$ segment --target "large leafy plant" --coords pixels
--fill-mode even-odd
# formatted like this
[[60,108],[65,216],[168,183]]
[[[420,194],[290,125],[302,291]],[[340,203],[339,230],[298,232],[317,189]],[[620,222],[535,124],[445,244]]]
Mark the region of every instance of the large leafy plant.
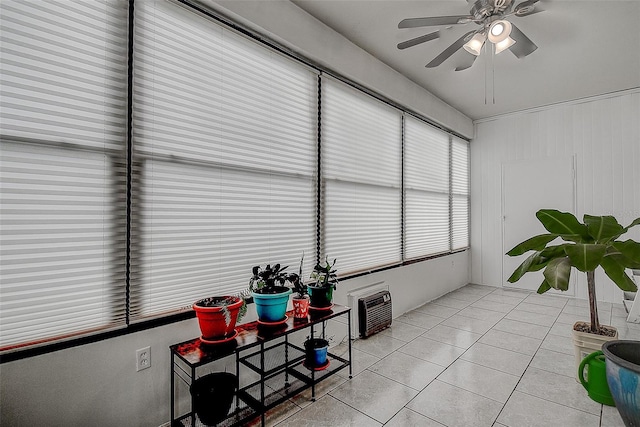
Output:
[[282,292],[279,288],[285,286],[286,282],[295,280],[296,273],[288,274],[285,270],[289,267],[287,266],[281,267],[280,264],[271,265],[267,264],[264,268],[258,265],[253,267],[252,272],[252,276],[250,280],[249,287],[249,291],[265,294],[270,294]]
[[[626,272],[627,268],[635,269],[640,268],[640,243],[630,240],[621,241],[616,240],[632,227],[640,224],[640,218],[635,219],[629,226],[623,228],[613,216],[598,216],[584,215],[582,224],[570,213],[547,209],[537,211],[536,216],[548,233],[535,236],[517,245],[506,254],[510,256],[518,256],[530,251],[534,251],[513,273],[507,281],[516,283],[526,272],[543,270],[544,279],[537,292],[541,294],[553,289],[567,291],[572,267],[586,273],[589,297],[590,317],[590,333],[601,334],[597,311],[595,279],[595,269],[601,267],[609,278],[623,291],[634,291],[638,288]],[[557,245],[549,245],[559,237],[564,243]]]

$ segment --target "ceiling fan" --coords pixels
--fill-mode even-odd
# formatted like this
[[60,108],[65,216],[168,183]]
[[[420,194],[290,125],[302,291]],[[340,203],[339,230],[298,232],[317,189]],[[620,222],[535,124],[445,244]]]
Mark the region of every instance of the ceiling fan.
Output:
[[[437,26],[464,25],[473,23],[480,27],[464,34],[426,65],[427,68],[437,67],[462,47],[471,54],[465,63],[457,67],[454,71],[460,71],[471,67],[487,40],[494,45],[496,54],[508,49],[518,58],[522,58],[532,53],[539,47],[517,28],[517,26],[504,18],[515,16],[522,17],[543,11],[535,6],[539,0],[525,0],[514,6],[514,0],[468,0],[472,5],[469,15],[445,16],[403,19],[398,25],[398,29]],[[439,38],[440,32],[436,31],[431,33],[402,42],[397,45],[397,49],[404,49]]]

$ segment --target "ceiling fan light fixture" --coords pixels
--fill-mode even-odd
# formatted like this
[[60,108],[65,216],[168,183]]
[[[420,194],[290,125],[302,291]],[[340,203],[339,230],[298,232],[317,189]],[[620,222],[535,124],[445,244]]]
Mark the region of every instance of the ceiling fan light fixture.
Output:
[[505,20],[497,20],[490,25],[488,34],[488,38],[492,43],[496,44],[501,42],[509,37],[512,29],[512,26],[510,22]]
[[486,34],[481,33],[477,33],[463,46],[466,51],[476,56],[479,56],[482,48],[487,38]]
[[508,37],[502,41],[495,44],[495,54],[498,54],[512,46],[516,43],[516,41],[510,37]]

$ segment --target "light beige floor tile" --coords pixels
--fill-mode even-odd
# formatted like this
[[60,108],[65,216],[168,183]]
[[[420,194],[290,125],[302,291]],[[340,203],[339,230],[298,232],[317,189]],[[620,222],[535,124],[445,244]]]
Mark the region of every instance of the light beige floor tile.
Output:
[[480,334],[440,324],[436,326],[423,334],[422,337],[430,339],[458,347],[466,349],[475,343],[482,335]]
[[551,316],[547,315],[528,312],[519,310],[517,308],[512,311],[508,313],[505,317],[507,319],[529,323],[548,327],[550,328],[556,320],[557,316]]
[[356,339],[352,344],[353,348],[357,349],[375,356],[381,358],[403,346],[407,342],[399,340],[387,335],[380,334],[376,334],[366,338]]
[[573,343],[572,338],[549,334],[543,341],[540,347],[545,349],[567,354],[570,355],[574,355],[574,347]]
[[504,349],[513,351],[528,355],[534,355],[536,352],[542,340],[518,335],[497,330],[491,330],[484,335],[479,341],[479,342]]
[[480,343],[476,343],[460,356],[461,359],[501,371],[513,375],[521,376],[525,371],[531,360],[532,356],[519,353]]
[[503,302],[499,302],[483,298],[473,303],[470,307],[474,307],[481,308],[486,310],[490,310],[505,314],[514,309],[516,305]]
[[531,294],[526,297],[524,301],[530,303],[561,308],[563,308],[569,300],[569,298],[547,295],[549,294],[541,295],[535,294]]
[[533,367],[529,367],[523,376],[515,390],[548,400],[599,416],[602,405],[590,399],[584,387],[573,378],[563,375],[559,375]]
[[601,422],[601,427],[626,427],[617,409],[614,407],[603,405],[602,411]]
[[470,284],[472,283],[466,285],[461,288],[458,289],[464,291],[471,293],[475,293],[479,295],[486,295],[493,292],[498,289],[497,287],[484,285],[474,284]]
[[459,315],[485,321],[491,322],[494,324],[496,323],[504,317],[505,314],[472,306],[470,306],[461,310],[458,314]]
[[523,301],[526,295],[518,296],[512,293],[508,294],[498,294],[494,292],[494,293],[488,295],[482,298],[480,301],[484,300],[489,301],[499,302],[505,304],[516,306]]
[[336,399],[329,395],[327,395],[293,415],[277,425],[279,427],[339,427],[368,426],[374,427],[383,425],[346,404]]
[[551,316],[557,316],[561,313],[562,309],[555,307],[547,306],[525,302],[521,302],[516,308],[516,310],[523,311],[540,314]]
[[490,330],[497,321],[492,321],[480,320],[467,317],[458,314],[444,320],[441,324],[443,325],[452,327],[468,331],[479,334],[483,334]]
[[401,352],[445,367],[449,365],[465,351],[465,349],[457,347],[421,337],[419,337],[398,350]]
[[436,379],[407,405],[408,408],[449,427],[488,427],[492,426],[502,407],[501,403],[440,381]]
[[[334,375],[327,378],[315,385],[315,399],[317,400],[324,396],[332,390],[349,380],[338,375]],[[311,388],[308,388],[291,399],[291,401],[300,407],[303,408],[312,403],[312,392]]]
[[425,387],[441,373],[444,371],[445,367],[399,352],[395,352],[368,368],[368,370],[388,378],[419,391]]
[[395,339],[402,340],[400,341],[408,342],[423,334],[427,330],[407,323],[399,322],[393,322],[390,327],[380,332],[380,334],[389,336]]
[[542,340],[546,336],[550,329],[549,327],[508,319],[505,318],[499,321],[493,328],[495,330],[512,333],[514,334]]
[[575,365],[575,356],[544,349],[539,349],[531,361],[530,366],[557,374],[575,378],[577,368]]
[[382,376],[369,371],[365,371],[351,380],[346,382],[329,393],[335,398],[381,423],[385,423],[389,420],[409,402],[417,395],[418,391]]
[[449,307],[432,303],[429,303],[417,308],[416,311],[426,314],[439,317],[446,318],[450,317],[454,315],[459,312],[459,309]]
[[533,293],[532,292],[521,288],[515,287],[499,287],[493,291],[491,295],[501,295],[513,297],[518,298],[522,300]]
[[[302,409],[300,407],[290,401],[286,401],[281,404],[273,408],[266,412],[265,417],[265,425],[275,425],[280,422],[292,416],[300,411]],[[248,427],[254,427],[261,426],[261,417],[257,417],[245,425]]]
[[414,310],[413,311],[406,313],[393,321],[396,321],[406,323],[425,329],[430,329],[444,320],[443,318],[422,313],[418,311]]
[[[564,324],[571,325],[578,321],[589,321],[590,317],[588,313],[586,315],[582,314],[574,314],[563,312],[557,318],[556,322]],[[600,317],[599,315],[599,319],[602,320]]]
[[434,304],[443,305],[451,308],[460,309],[464,308],[470,305],[473,301],[465,301],[458,299],[453,298],[448,295],[445,295],[431,302]]
[[585,317],[588,318],[590,311],[588,307],[589,306],[577,306],[568,302],[566,306],[562,309],[562,313],[566,313],[571,314],[587,316]]
[[385,424],[385,427],[447,427],[416,412],[406,408],[404,408],[393,417],[389,422]]
[[438,378],[439,380],[477,394],[494,400],[503,403],[505,403],[515,388],[520,378],[519,376],[509,374],[464,360],[458,359],[443,372]]
[[[351,357],[353,377],[366,369],[373,364],[380,360],[380,358],[352,347],[352,359]],[[341,344],[330,349],[331,353],[335,354],[348,360],[348,348],[346,344]],[[348,368],[340,371],[336,374],[344,378],[348,378],[349,374]]]
[[476,301],[482,298],[484,296],[462,290],[457,290],[447,294],[446,296],[464,301],[471,303]]
[[572,325],[568,325],[563,323],[558,323],[556,322],[552,327],[549,332],[549,334],[565,337],[570,338],[572,337]]
[[571,426],[580,427],[599,427],[599,417],[591,414],[556,403],[523,393],[515,391],[500,414],[497,421],[509,427],[539,427],[560,426],[567,427]]

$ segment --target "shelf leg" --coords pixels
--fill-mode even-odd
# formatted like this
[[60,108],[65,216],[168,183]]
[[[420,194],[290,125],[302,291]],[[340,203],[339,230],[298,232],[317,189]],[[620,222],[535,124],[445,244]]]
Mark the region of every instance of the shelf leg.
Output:
[[[192,397],[191,400],[191,426],[195,426],[196,424],[195,403],[194,399]],[[190,386],[193,385],[195,378],[196,373],[196,369],[193,365],[191,368],[191,382]]]
[[236,409],[238,408],[239,404],[239,393],[238,395],[240,381],[239,360],[239,352],[237,351],[235,352],[236,358],[236,405]]
[[170,380],[171,394],[170,392],[171,398],[171,426],[173,427],[175,418],[175,409],[174,402],[175,394],[174,396],[175,390],[175,383],[174,385],[175,379],[174,380],[175,372],[175,356],[173,352],[171,352],[171,376]]
[[265,373],[264,358],[264,343],[260,343],[260,349],[261,379],[260,385],[261,387],[261,403],[262,407],[261,414],[261,423],[262,427],[266,426],[265,421],[266,421],[265,416],[264,406],[265,400],[264,393],[265,395],[265,378],[264,371]]
[[352,354],[351,337],[350,333],[351,329],[351,320],[350,311],[348,311],[347,314],[347,333],[348,343],[349,365],[349,379],[352,379]]

